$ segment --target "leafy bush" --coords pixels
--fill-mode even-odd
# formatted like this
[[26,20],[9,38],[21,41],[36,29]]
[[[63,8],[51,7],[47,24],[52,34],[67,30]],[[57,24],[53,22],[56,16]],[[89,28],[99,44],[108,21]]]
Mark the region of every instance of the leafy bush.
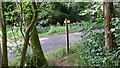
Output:
[[103,23],[101,22],[90,22],[82,21],[80,24],[81,29],[86,30],[84,31],[89,31],[93,29],[102,29],[103,27]]
[[[103,62],[100,62],[103,60],[102,56],[104,56],[104,52],[103,48],[104,44],[103,41],[104,43],[103,38],[104,40],[103,36],[100,35],[102,34],[98,34],[95,33],[91,34],[90,34],[84,42],[85,47],[84,48],[81,53],[84,58],[87,59],[90,65],[98,65]],[[98,37],[99,37],[99,38],[98,39]]]
[[112,21],[112,26],[113,26],[111,30],[112,31],[114,36],[115,36],[115,42],[119,45],[120,45],[119,42],[120,44],[119,38],[120,40],[120,18],[113,18]]
[[92,66],[90,65],[95,66],[118,66],[119,65],[118,62],[119,58],[118,60],[119,50],[118,52],[119,49],[118,48],[114,48],[109,52],[107,52],[105,47],[103,46],[105,46],[104,43],[104,37],[103,33],[94,33],[90,34],[86,39],[85,37],[86,40],[82,43],[85,45],[83,49],[82,50],[80,55],[85,59],[86,59],[89,65]]

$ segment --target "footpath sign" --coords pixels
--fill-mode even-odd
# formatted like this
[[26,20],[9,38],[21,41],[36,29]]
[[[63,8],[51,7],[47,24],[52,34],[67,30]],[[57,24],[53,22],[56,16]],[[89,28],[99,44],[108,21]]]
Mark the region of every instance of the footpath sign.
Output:
[[68,25],[70,22],[70,20],[65,19],[64,24],[65,22],[66,28],[66,36],[67,34],[66,39],[66,50],[67,48],[66,52],[69,53],[69,32]]

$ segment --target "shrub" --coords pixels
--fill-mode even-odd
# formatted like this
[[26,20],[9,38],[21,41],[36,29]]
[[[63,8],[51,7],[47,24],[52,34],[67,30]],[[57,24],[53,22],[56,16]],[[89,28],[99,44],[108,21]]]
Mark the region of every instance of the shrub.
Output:
[[119,58],[118,57],[119,53],[119,49],[118,48],[114,48],[109,52],[107,52],[105,47],[103,46],[105,46],[104,43],[104,37],[103,33],[94,33],[90,34],[87,38],[84,38],[87,40],[83,41],[84,47],[82,50],[80,55],[85,59],[86,59],[89,65],[92,66],[117,66],[120,64],[118,62]]

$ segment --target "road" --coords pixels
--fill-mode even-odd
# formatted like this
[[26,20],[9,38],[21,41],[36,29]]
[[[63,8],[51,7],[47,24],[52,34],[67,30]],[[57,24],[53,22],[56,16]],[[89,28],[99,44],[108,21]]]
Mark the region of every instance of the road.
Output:
[[[41,43],[43,51],[46,52],[53,50],[57,48],[65,47],[66,45],[66,34],[63,34],[59,35],[54,35],[47,37],[40,38]],[[86,33],[84,32],[73,32],[75,33],[70,33],[69,36],[69,42],[71,46],[73,43],[77,43],[78,42],[83,38],[80,37]],[[103,30],[92,30],[92,32],[103,32]],[[90,33],[89,31],[88,35]]]
[[[66,45],[66,34],[61,34],[59,35],[55,34],[57,35],[53,35],[46,37],[39,38],[39,39],[41,43],[42,49],[44,53],[58,48],[65,47]],[[70,44],[72,44],[76,42],[79,42],[81,33],[77,32],[75,33],[70,33],[69,36]],[[8,52],[8,59],[10,60],[14,60],[15,58],[15,54],[11,52]]]
[[[50,51],[57,48],[64,47],[66,46],[66,34],[62,34],[60,35],[56,35],[42,38],[40,38],[41,43],[43,51],[46,52]],[[73,33],[69,34],[69,40],[70,44],[72,44],[76,42],[79,42],[80,38],[80,33],[76,32],[77,33]]]
[[[58,35],[56,34],[57,35],[52,35],[47,37],[39,38],[41,43],[42,48],[44,53],[58,48],[65,47],[66,45],[66,34],[65,33],[63,34]],[[81,40],[81,36],[86,33],[84,32],[73,32],[75,33],[70,33],[69,35],[70,45],[73,45],[71,44],[76,43],[80,41]],[[15,57],[14,53],[9,53],[8,56],[9,58],[7,59],[11,60],[12,58],[12,61]],[[104,30],[93,30],[93,32],[101,32]],[[88,34],[89,34],[89,33],[88,32]]]

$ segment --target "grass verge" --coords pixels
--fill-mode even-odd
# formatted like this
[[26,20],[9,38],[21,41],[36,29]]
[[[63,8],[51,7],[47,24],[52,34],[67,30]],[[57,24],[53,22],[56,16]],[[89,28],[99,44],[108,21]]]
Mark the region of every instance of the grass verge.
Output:
[[[80,22],[82,23],[77,23],[69,24],[68,28],[69,28],[70,31],[77,30],[83,30],[88,31],[94,29],[102,29],[103,27],[103,23],[96,23],[84,22]],[[61,32],[65,32],[66,28],[66,26],[62,26],[59,25],[55,26],[51,26],[45,27],[43,28],[38,26],[37,29],[39,36],[48,36],[52,34]]]
[[[66,26],[62,26],[59,25],[55,26],[50,26],[42,28],[43,27],[37,27],[38,34],[41,36],[48,36],[55,33],[61,32],[65,32],[66,28]],[[68,28],[70,29],[68,30],[77,30],[78,29],[79,31],[80,27],[80,24],[79,23],[75,23],[73,24],[69,24]]]
[[[62,62],[59,62],[59,64],[62,63],[66,64],[65,63],[70,65],[71,66],[87,66],[88,65],[86,61],[83,57],[80,56],[80,50],[83,49],[84,46],[77,43],[76,43],[70,47],[70,51],[69,54],[66,54],[66,48],[61,48],[45,53],[46,60],[47,59],[49,61],[50,65],[51,63],[53,65],[54,64],[55,66],[57,60],[58,61],[59,60]],[[52,61],[50,60],[54,60],[56,61]],[[50,62],[51,61],[52,62],[50,63]]]

